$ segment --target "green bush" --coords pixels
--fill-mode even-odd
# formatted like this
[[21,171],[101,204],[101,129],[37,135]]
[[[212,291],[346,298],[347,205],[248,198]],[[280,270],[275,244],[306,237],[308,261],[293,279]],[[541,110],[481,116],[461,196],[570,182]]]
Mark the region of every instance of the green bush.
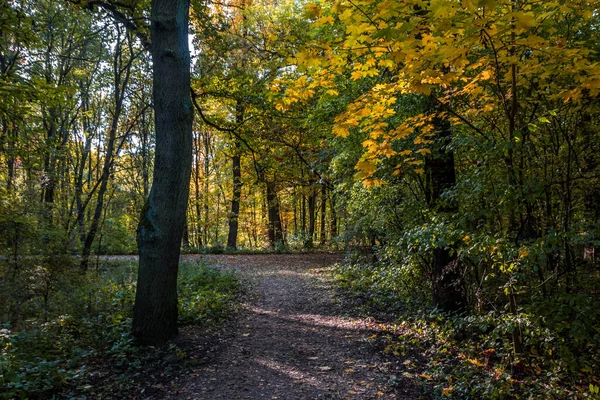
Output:
[[[98,271],[82,273],[68,285],[63,280],[49,298],[50,305],[47,310],[39,307],[27,307],[26,318],[15,325],[5,323],[0,330],[0,398],[46,398],[65,392],[86,392],[93,373],[93,360],[106,359],[121,371],[126,372],[141,368],[140,349],[135,346],[131,331],[131,316],[134,299],[137,265],[132,262],[103,262]],[[180,295],[180,322],[208,325],[224,320],[234,309],[234,302],[239,289],[237,278],[230,272],[223,272],[197,264],[185,264],[181,266],[178,287]],[[72,269],[61,280],[75,274]]]
[[[424,299],[426,292],[420,292],[418,282],[409,280],[411,276],[402,268],[393,265],[360,263],[338,265],[336,272],[337,282],[353,295],[366,299],[367,311],[381,313],[382,309],[392,310],[396,323],[388,330],[386,352],[402,358],[406,375],[419,380],[435,397],[467,399],[552,398],[594,398],[600,379],[597,367],[600,363],[600,303],[592,297],[576,293],[540,298],[535,302],[523,306],[515,313],[509,312],[508,307],[474,314],[449,315],[432,308]],[[517,332],[522,351],[515,353],[513,335]],[[410,288],[415,288],[416,299],[411,299]]]
[[229,271],[221,271],[193,263],[185,263],[180,266],[178,282],[179,314],[180,322],[186,324],[203,324],[219,322],[228,316],[233,309],[235,299],[240,289],[238,280],[234,273]]

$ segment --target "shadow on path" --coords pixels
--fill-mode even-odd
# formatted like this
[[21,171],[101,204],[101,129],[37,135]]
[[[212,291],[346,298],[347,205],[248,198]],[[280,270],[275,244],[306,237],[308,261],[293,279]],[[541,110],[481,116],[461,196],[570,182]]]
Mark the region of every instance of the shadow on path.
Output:
[[336,303],[329,279],[328,266],[341,260],[340,255],[324,254],[299,254],[295,255],[249,255],[195,256],[219,268],[238,270],[251,287],[253,301],[246,305],[237,324],[224,341],[222,350],[209,364],[196,368],[188,375],[180,377],[168,398],[177,399],[417,399],[412,383],[394,377],[399,369],[395,361],[387,361],[372,336],[381,330],[381,325],[369,320],[351,316]]

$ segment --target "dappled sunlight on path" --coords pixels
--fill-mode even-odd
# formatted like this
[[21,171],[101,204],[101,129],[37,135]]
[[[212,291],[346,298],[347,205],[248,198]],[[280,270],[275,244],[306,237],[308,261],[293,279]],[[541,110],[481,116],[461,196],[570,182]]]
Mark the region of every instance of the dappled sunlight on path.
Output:
[[411,384],[395,376],[398,365],[385,359],[374,337],[380,331],[385,330],[386,326],[370,320],[350,315],[336,303],[326,267],[338,261],[340,256],[324,254],[302,254],[298,255],[209,256],[202,258],[216,267],[238,270],[251,288],[251,300],[246,304],[237,324],[227,335],[216,358],[207,364],[193,369],[192,373],[174,382],[170,398],[188,399],[411,399]]

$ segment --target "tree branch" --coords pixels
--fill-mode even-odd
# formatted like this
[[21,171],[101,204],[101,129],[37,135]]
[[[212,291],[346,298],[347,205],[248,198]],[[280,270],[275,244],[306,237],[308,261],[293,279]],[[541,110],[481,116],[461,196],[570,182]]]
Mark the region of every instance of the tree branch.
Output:
[[121,7],[125,7],[131,10],[131,8],[119,2],[112,1],[92,0],[68,0],[73,4],[93,10],[95,5],[101,8],[110,14],[114,20],[124,25],[126,29],[132,32],[140,41],[145,50],[150,51],[151,43],[147,33],[143,28],[148,29],[148,26],[137,23],[134,19],[129,17],[118,8]]

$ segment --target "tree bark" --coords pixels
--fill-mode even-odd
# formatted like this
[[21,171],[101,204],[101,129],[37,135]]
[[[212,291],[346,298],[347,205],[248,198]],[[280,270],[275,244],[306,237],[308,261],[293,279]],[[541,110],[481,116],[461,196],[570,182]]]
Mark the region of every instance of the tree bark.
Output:
[[338,231],[337,226],[338,225],[336,207],[335,202],[335,198],[333,193],[331,193],[330,198],[331,221],[330,230],[330,236],[333,240],[337,235]]
[[171,339],[177,335],[177,276],[181,242],[185,221],[188,201],[192,154],[192,129],[193,113],[190,95],[190,59],[188,41],[189,0],[153,0],[151,10],[151,48],[153,63],[153,93],[155,113],[156,144],[153,181],[149,196],[143,210],[137,237],[139,252],[139,269],[133,320],[133,334],[140,344],[159,344]]
[[200,138],[199,132],[193,140],[194,142],[194,154],[195,152],[194,161],[194,202],[196,214],[195,226],[196,238],[196,247],[201,248],[203,244],[203,235],[201,222],[202,220],[201,202],[200,195],[200,156],[200,143],[199,145]]
[[315,221],[316,195],[314,186],[311,182],[310,190],[308,198],[308,211],[309,223],[308,230],[306,238],[304,245],[305,248],[312,248],[313,244],[315,229]]
[[[456,184],[456,179],[453,152],[448,148],[451,137],[451,127],[449,121],[436,116],[433,122],[438,132],[439,149],[434,156],[430,157],[426,160],[426,169],[428,176],[428,186],[426,194],[426,199],[429,207],[439,213],[453,213],[457,211],[457,205],[451,201],[447,201],[442,198],[443,192]],[[438,247],[433,250],[433,258],[431,271],[432,293],[433,300],[437,307],[444,311],[460,311],[466,309],[467,303],[463,288],[463,278],[460,273],[460,261],[452,250],[451,245]]]
[[210,166],[211,138],[209,132],[205,131],[203,137],[203,142],[205,151],[203,161],[203,174],[204,172],[203,179],[203,210],[204,214],[203,223],[203,228],[204,244],[207,248],[209,244],[209,184]]
[[267,194],[266,198],[267,202],[268,228],[268,233],[269,243],[271,247],[275,247],[278,244],[283,244],[283,236],[282,225],[280,215],[280,211],[279,200],[278,200],[274,182],[266,182]]
[[327,193],[327,188],[323,183],[321,186],[321,202],[320,225],[320,245],[324,245],[327,239],[326,230],[326,215]]
[[[232,157],[232,167],[233,189],[231,205],[231,212],[229,218],[229,227],[227,243],[227,248],[233,250],[237,249],[237,241],[239,222],[238,222],[240,210],[240,202],[242,186],[241,177],[241,154],[240,156],[241,145],[239,140],[235,137],[234,148],[234,153]],[[240,99],[238,101],[236,107],[236,123],[240,125],[243,121],[244,107]]]

